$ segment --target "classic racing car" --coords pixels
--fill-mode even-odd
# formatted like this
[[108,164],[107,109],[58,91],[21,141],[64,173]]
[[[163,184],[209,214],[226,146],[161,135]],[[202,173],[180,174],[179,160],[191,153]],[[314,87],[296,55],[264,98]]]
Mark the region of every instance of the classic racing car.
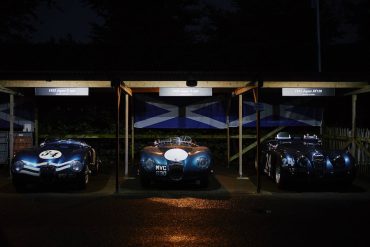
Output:
[[179,137],[172,137],[161,140],[157,140],[151,145],[144,148],[141,152],[139,170],[140,179],[142,186],[146,187],[150,185],[151,181],[193,181],[199,181],[201,187],[204,187],[208,186],[209,176],[213,171],[212,169],[213,163],[212,155],[208,147],[202,146],[198,146],[189,136],[181,136]]
[[335,181],[342,184],[347,185],[352,183],[356,174],[356,167],[355,160],[348,150],[338,150],[328,151],[323,149],[321,139],[314,135],[307,134],[302,137],[293,137],[287,132],[281,132],[272,140],[267,141],[262,149],[262,166],[264,173],[273,179],[280,188],[293,180],[306,181]]
[[78,188],[85,188],[89,181],[89,176],[90,172],[97,173],[100,166],[100,161],[97,159],[95,150],[90,146],[84,142],[71,139],[56,139],[43,142],[39,147],[25,149],[17,153],[12,161],[11,168],[12,180],[15,187],[19,189],[24,188],[28,182],[42,182],[51,183],[65,180],[74,181]]

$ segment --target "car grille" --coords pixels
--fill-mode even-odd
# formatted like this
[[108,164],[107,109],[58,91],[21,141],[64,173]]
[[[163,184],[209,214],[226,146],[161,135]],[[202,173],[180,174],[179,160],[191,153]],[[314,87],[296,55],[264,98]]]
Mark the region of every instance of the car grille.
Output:
[[47,165],[48,166],[44,166],[40,168],[40,177],[45,178],[50,178],[55,176],[56,172],[55,166],[51,166]]
[[184,167],[182,163],[176,162],[169,164],[169,170],[168,174],[169,178],[174,179],[172,180],[177,180],[177,181],[182,179],[184,171]]
[[319,176],[323,176],[325,167],[325,159],[324,155],[320,154],[314,154],[312,158],[313,163],[314,173]]

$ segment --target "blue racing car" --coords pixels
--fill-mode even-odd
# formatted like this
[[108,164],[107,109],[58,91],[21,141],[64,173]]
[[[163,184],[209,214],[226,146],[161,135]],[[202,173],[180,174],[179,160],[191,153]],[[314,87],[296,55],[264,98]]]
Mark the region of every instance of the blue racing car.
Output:
[[181,136],[179,137],[173,137],[161,140],[157,140],[150,146],[145,147],[141,152],[139,170],[140,179],[142,186],[146,187],[150,185],[151,181],[172,181],[176,182],[181,181],[199,181],[201,187],[208,187],[209,176],[212,172],[213,161],[211,151],[206,146],[198,146],[189,136]]
[[353,181],[356,175],[356,162],[352,155],[346,150],[327,150],[323,148],[321,140],[318,136],[308,134],[301,137],[292,137],[288,132],[279,132],[275,139],[266,142],[262,150],[262,156],[261,163],[264,173],[273,179],[278,186],[282,187],[290,182],[297,181],[334,181],[343,185],[350,185]]
[[70,139],[55,139],[41,143],[39,147],[23,150],[16,154],[12,162],[11,169],[12,179],[14,186],[18,189],[24,188],[28,183],[35,182],[41,182],[52,183],[65,180],[72,181],[80,188],[85,188],[89,181],[90,172],[97,173],[100,166],[100,161],[97,159],[95,150],[90,146],[84,142]]

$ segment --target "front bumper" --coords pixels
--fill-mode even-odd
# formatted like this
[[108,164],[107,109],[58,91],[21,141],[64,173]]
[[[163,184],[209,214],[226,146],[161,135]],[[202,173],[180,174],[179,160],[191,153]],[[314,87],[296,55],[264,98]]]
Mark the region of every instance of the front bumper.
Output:
[[19,172],[12,172],[13,179],[27,183],[28,182],[41,182],[52,183],[64,181],[75,180],[82,176],[84,176],[85,172],[85,170],[83,170],[79,172],[74,172],[69,169],[61,169],[61,170],[55,167],[51,166],[45,166],[37,170],[31,171],[27,169],[23,169]]
[[354,167],[351,169],[331,170],[331,171],[323,169],[315,170],[310,170],[303,168],[287,168],[282,170],[282,176],[284,176],[286,180],[297,182],[352,182],[356,175],[356,170]]

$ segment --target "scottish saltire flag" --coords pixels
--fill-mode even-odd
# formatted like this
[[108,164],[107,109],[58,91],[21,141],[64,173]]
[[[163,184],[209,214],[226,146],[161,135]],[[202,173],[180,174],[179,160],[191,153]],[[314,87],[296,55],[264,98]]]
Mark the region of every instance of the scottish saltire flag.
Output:
[[[226,99],[222,97],[212,97],[205,100],[199,100],[199,97],[178,97],[166,98],[165,103],[162,97],[149,97],[142,95],[136,95],[134,105],[135,122],[134,126],[137,128],[181,128],[224,129],[227,127],[226,120]],[[323,109],[289,105],[274,105],[260,102],[259,106],[263,109],[260,113],[261,127],[296,126],[321,126]],[[243,101],[243,127],[254,127],[256,124],[256,117],[255,102]],[[229,127],[238,127],[238,114],[237,99],[231,104]]]
[[[33,121],[29,120],[33,114],[33,111],[24,105],[20,106],[16,104],[15,103],[14,116],[15,114],[14,121],[14,128],[19,129],[23,129],[24,125],[26,124],[31,125],[31,129],[33,129],[34,123]],[[10,112],[9,105],[8,103],[2,103],[4,104],[0,104],[0,128],[3,129],[8,129],[9,127]]]
[[203,100],[198,97],[166,98],[165,102],[159,97],[149,97],[142,95],[134,95],[134,106],[135,122],[134,127],[139,128],[177,128],[181,129],[188,128],[198,128],[207,129],[211,128],[216,129],[222,129],[226,128],[226,122],[225,103],[223,97],[214,97]]
[[[293,126],[321,126],[323,110],[319,108],[314,108],[298,106],[290,105],[273,105],[265,103],[259,103],[262,110],[260,113],[261,127]],[[243,126],[248,127],[254,127],[256,124],[256,116],[255,103],[251,102],[243,101]],[[238,113],[235,111],[236,107],[233,107],[234,111],[230,115],[230,127],[238,127]]]

